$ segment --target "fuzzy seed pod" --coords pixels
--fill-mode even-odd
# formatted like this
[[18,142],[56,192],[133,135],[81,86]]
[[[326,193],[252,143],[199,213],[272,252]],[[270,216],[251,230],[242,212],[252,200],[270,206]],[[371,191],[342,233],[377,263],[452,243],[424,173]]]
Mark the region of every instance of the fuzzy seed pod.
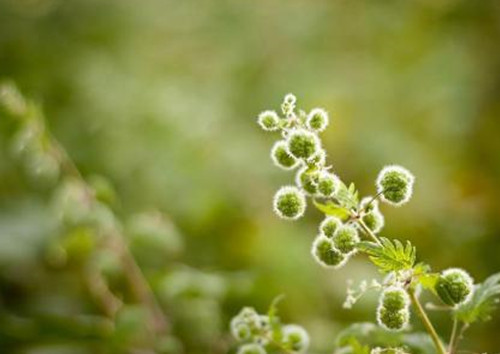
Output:
[[339,218],[331,216],[327,216],[321,223],[319,229],[321,234],[329,238],[333,238],[334,235],[337,230],[342,224],[341,220]]
[[392,311],[382,306],[380,306],[377,311],[377,322],[383,327],[388,330],[393,331],[400,331],[404,329],[408,325],[409,321],[409,311],[405,309],[397,311]]
[[369,212],[362,216],[362,220],[365,224],[372,232],[376,233],[380,232],[383,227],[385,223],[385,220],[383,214],[377,209],[375,209],[370,212]]
[[435,285],[435,290],[443,302],[451,306],[455,306],[467,302],[471,297],[473,293],[473,280],[468,273],[461,269],[455,268],[444,270]]
[[306,124],[309,129],[318,132],[324,131],[329,122],[329,119],[328,114],[325,110],[320,108],[316,108],[311,111],[307,117]]
[[274,197],[273,204],[274,210],[278,216],[284,219],[295,220],[299,218],[304,214],[306,207],[306,200],[303,192],[296,187],[292,186],[284,186],[278,190]]
[[261,112],[258,117],[258,123],[264,131],[275,131],[279,129],[279,127],[280,119],[278,115],[275,111],[271,111],[267,111]]
[[382,307],[384,307],[390,311],[397,311],[409,308],[410,301],[409,297],[407,293],[403,288],[399,287],[389,287],[384,290],[381,296],[380,303]]
[[356,244],[360,241],[357,229],[355,227],[347,225],[343,225],[338,228],[333,237],[333,244],[338,250],[344,254],[349,254],[355,251]]
[[318,175],[316,171],[310,169],[306,166],[298,170],[296,177],[296,184],[302,189],[309,195],[312,196],[316,195],[317,191],[317,187]]
[[236,340],[239,341],[243,341],[248,340],[251,336],[251,330],[248,324],[244,322],[241,318],[237,317],[236,317],[231,320],[230,327],[231,333]]
[[297,130],[292,130],[288,136],[287,142],[288,144],[288,151],[295,157],[299,159],[308,159],[315,155],[320,149],[320,142],[318,138],[315,134],[310,132],[303,129],[295,129]]
[[311,252],[316,261],[321,265],[325,267],[330,267],[336,269],[341,267],[348,261],[348,257],[335,248],[331,240],[325,236],[320,235],[314,240]]
[[287,325],[283,327],[282,331],[283,335],[283,341],[286,347],[297,353],[303,353],[307,352],[309,345],[310,340],[307,331],[302,327],[297,325],[291,324],[292,325]]
[[339,187],[339,180],[337,176],[328,172],[324,172],[319,175],[317,185],[317,190],[320,195],[327,198],[333,196],[337,191]]
[[393,165],[384,167],[379,174],[376,182],[377,188],[377,192],[381,194],[383,202],[384,201],[395,206],[399,206],[409,201],[412,195],[414,181],[415,179],[413,175],[406,169],[400,166]]
[[319,149],[318,152],[304,162],[311,168],[320,167],[324,166],[326,162],[326,153],[323,149]]
[[239,347],[237,354],[265,354],[267,353],[265,349],[260,345],[255,343],[248,343],[250,344],[245,344]]
[[287,142],[282,140],[275,143],[271,151],[271,158],[275,165],[285,170],[290,170],[295,168],[298,164],[298,160],[289,153],[287,149]]

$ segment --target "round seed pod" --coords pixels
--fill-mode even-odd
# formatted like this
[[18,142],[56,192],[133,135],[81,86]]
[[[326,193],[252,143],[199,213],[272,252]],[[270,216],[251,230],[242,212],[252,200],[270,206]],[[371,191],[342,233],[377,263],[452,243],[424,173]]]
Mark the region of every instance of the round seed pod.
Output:
[[336,269],[341,267],[348,261],[348,257],[335,248],[331,240],[325,236],[319,234],[313,243],[311,252],[315,260],[322,266]]
[[321,223],[319,228],[322,235],[324,235],[329,238],[333,238],[334,235],[337,230],[342,224],[341,220],[339,218],[331,216],[327,216]]
[[409,311],[405,309],[401,310],[395,311],[390,310],[380,305],[377,312],[377,320],[380,325],[386,329],[392,331],[400,331],[404,329],[408,325],[409,321]]
[[296,184],[305,191],[308,195],[312,196],[316,195],[317,191],[317,171],[311,170],[306,166],[304,167],[297,171],[296,178]]
[[287,186],[280,188],[274,197],[273,206],[274,210],[278,216],[284,219],[291,220],[295,220],[299,218],[304,214],[306,207],[306,202],[304,194],[297,187],[291,186]]
[[279,129],[280,118],[279,118],[278,114],[274,111],[265,111],[261,113],[260,113],[258,117],[258,123],[264,131],[275,131]]
[[298,164],[298,160],[289,153],[287,149],[287,142],[282,140],[275,143],[271,151],[271,158],[275,165],[285,170],[290,170],[295,168]]
[[287,139],[288,147],[288,151],[295,157],[299,159],[307,159],[315,155],[320,149],[320,142],[318,138],[315,134],[303,129],[297,129],[290,132]]
[[328,114],[325,110],[320,108],[316,108],[311,111],[308,115],[306,120],[306,124],[309,129],[318,132],[325,130],[329,123],[329,119]]
[[370,212],[362,216],[362,220],[369,229],[375,233],[377,233],[381,231],[385,223],[385,220],[383,214],[377,209],[375,209]]
[[406,169],[400,166],[393,166],[385,166],[379,174],[376,182],[377,188],[377,192],[381,194],[382,200],[394,206],[399,206],[409,201],[412,195],[414,181],[415,179],[413,175]]
[[306,330],[302,327],[297,325],[291,324],[292,325],[287,325],[282,328],[283,337],[283,341],[286,347],[297,353],[306,353],[309,346],[310,341],[309,336]]
[[381,296],[380,302],[382,306],[391,311],[397,311],[405,309],[408,309],[410,301],[409,297],[407,293],[403,288],[399,287],[389,287],[384,290]]
[[454,268],[443,271],[435,285],[436,292],[444,303],[451,306],[455,306],[467,302],[473,294],[473,280],[468,273],[461,269]]
[[323,172],[318,176],[317,189],[318,194],[323,197],[327,198],[333,196],[338,190],[340,184],[339,180],[337,176],[331,173],[327,172]]
[[337,229],[332,240],[334,245],[338,250],[344,254],[349,254],[355,251],[356,244],[360,242],[357,229],[355,227],[347,225],[343,225]]
[[251,335],[251,330],[248,324],[244,322],[241,318],[237,317],[236,317],[231,320],[230,327],[231,333],[236,340],[239,341],[244,341],[250,339]]

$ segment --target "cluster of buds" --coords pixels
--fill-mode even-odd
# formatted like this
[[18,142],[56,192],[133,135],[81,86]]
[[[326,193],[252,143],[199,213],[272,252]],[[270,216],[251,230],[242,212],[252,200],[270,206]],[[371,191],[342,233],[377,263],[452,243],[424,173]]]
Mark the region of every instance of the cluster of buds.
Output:
[[473,294],[474,286],[473,280],[467,272],[461,269],[455,268],[451,268],[443,271],[440,275],[435,285],[436,292],[444,303],[450,306],[456,307],[469,301]]
[[230,327],[231,332],[234,338],[241,344],[238,349],[238,354],[263,354],[267,353],[267,348],[271,347],[275,347],[296,353],[305,353],[309,346],[309,335],[303,327],[293,324],[282,325],[276,317],[270,318],[269,316],[258,314],[255,309],[249,307],[245,307],[231,320]]
[[409,309],[410,301],[409,296],[403,288],[398,286],[385,288],[381,295],[379,301],[379,305],[377,309],[377,321],[379,325],[391,331],[399,331],[404,329],[408,325],[410,314]]
[[287,94],[281,106],[282,117],[277,112],[268,110],[261,113],[258,117],[258,123],[265,131],[280,131],[282,139],[276,142],[271,150],[271,158],[275,165],[284,170],[296,170],[295,185],[282,186],[274,195],[273,208],[279,217],[288,220],[295,220],[303,216],[306,210],[308,197],[342,206],[347,212],[349,217],[342,219],[331,216],[327,216],[320,226],[320,231],[313,243],[311,252],[315,260],[322,266],[336,268],[343,266],[356,251],[356,245],[359,241],[359,221],[374,233],[380,232],[384,225],[384,217],[379,208],[377,198],[392,205],[398,206],[408,201],[412,193],[414,178],[410,172],[399,166],[388,166],[382,169],[376,181],[377,193],[376,197],[367,197],[347,207],[341,205],[338,201],[344,198],[340,195],[346,192],[345,185],[337,175],[331,171],[332,167],[326,164],[326,153],[322,147],[319,133],[325,130],[329,123],[328,113],[324,109],[314,108],[308,113],[302,110],[296,110],[296,96]]

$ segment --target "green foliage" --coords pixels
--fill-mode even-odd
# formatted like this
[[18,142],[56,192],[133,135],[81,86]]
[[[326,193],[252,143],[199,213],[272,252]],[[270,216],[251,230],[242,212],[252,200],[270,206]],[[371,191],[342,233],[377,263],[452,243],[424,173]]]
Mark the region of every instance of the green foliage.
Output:
[[350,216],[350,211],[343,207],[341,207],[331,201],[325,202],[327,203],[322,203],[316,200],[313,201],[313,202],[316,208],[325,214],[330,216],[334,216],[337,217],[342,220],[347,220]]
[[355,187],[354,183],[351,183],[348,188],[343,182],[340,182],[337,193],[336,192],[335,199],[337,200],[339,207],[349,210],[354,209],[358,206],[359,202],[359,193]]
[[373,242],[363,241],[358,244],[358,249],[362,252],[368,254],[371,261],[378,267],[381,272],[386,273],[404,270],[412,268],[416,260],[416,249],[408,240],[404,246],[398,239],[390,240],[381,236],[379,239],[381,243],[380,245]]
[[487,321],[491,319],[492,312],[497,308],[500,296],[500,273],[496,273],[487,278],[484,282],[476,285],[474,292],[470,301],[459,306],[454,312],[454,316],[459,320],[465,323],[470,324],[479,321]]

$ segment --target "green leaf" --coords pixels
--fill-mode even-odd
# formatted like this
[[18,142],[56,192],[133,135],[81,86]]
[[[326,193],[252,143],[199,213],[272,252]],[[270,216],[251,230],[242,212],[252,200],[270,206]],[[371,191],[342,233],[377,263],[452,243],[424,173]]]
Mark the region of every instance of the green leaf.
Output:
[[277,307],[279,303],[283,300],[285,296],[282,294],[277,296],[276,296],[271,303],[268,310],[267,314],[269,318],[269,322],[271,326],[273,339],[280,343],[282,335],[281,330],[281,324],[280,320],[278,316],[278,309]]
[[348,210],[330,201],[325,204],[319,202],[315,200],[313,202],[316,208],[325,214],[331,216],[335,216],[341,219],[342,220],[346,220],[349,218],[350,214]]
[[468,324],[479,321],[487,321],[491,319],[491,314],[497,307],[500,295],[500,273],[496,273],[487,278],[483,283],[476,285],[474,293],[470,301],[458,307],[454,314],[457,319]]
[[334,198],[338,201],[339,206],[345,209],[349,210],[357,207],[359,203],[359,194],[354,184],[352,182],[348,188],[343,182],[340,182],[339,188]]
[[378,266],[383,273],[388,273],[394,271],[398,271],[412,268],[415,263],[416,257],[416,250],[408,240],[404,246],[398,239],[390,240],[386,238],[379,238],[381,245],[371,242],[363,241],[358,244],[358,249],[362,252],[367,253],[371,261],[377,266]]

